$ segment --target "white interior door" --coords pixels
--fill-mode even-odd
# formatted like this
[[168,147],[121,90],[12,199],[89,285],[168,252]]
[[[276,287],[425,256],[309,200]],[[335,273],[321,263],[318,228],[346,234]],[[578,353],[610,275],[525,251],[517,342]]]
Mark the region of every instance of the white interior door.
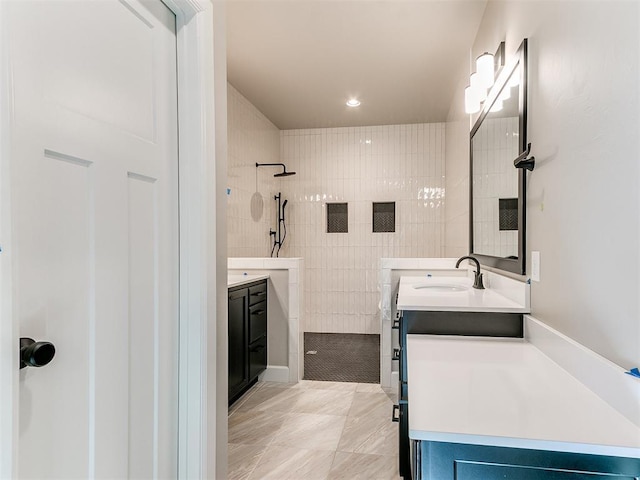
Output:
[[26,367],[20,371],[18,404],[19,426],[18,469],[19,478],[175,478],[177,470],[178,195],[176,55],[175,17],[160,1],[114,0],[52,0],[40,1],[12,1],[7,8],[13,97],[11,145],[11,198],[13,254],[13,312],[19,325],[20,336],[53,342],[57,351],[52,363],[41,368]]

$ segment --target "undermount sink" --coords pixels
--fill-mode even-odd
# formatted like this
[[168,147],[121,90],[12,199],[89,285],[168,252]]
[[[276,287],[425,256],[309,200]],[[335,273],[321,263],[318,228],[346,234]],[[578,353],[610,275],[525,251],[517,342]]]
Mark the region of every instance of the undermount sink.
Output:
[[425,290],[429,292],[438,293],[450,293],[465,292],[469,290],[469,286],[456,284],[420,284],[412,286],[414,289]]

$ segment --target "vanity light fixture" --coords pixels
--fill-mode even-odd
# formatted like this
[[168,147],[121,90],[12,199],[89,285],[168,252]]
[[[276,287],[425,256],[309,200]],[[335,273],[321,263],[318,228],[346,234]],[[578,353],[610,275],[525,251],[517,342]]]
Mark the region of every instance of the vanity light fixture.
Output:
[[[470,75],[470,85],[465,90],[465,112],[469,114],[476,113],[481,110],[481,105],[486,99],[489,91],[493,85],[497,74],[504,64],[504,42],[502,42],[497,50],[495,55],[488,52],[485,52],[477,57],[475,64],[476,71]],[[511,92],[505,92],[508,96]]]
[[346,105],[349,107],[356,107],[360,106],[361,102],[358,100],[354,98],[347,100]]

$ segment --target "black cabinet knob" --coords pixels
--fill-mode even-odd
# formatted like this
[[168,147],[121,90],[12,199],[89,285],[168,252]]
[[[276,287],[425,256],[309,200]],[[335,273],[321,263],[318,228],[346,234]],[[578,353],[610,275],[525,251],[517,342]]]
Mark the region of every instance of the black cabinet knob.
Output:
[[41,341],[37,342],[31,338],[24,337],[20,339],[20,369],[28,366],[33,367],[39,367],[49,364],[55,355],[55,348],[53,344],[49,342]]

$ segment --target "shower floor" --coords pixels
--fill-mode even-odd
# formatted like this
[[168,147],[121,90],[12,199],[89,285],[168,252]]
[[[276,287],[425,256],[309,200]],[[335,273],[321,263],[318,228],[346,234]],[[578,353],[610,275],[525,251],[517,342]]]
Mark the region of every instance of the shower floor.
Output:
[[315,333],[305,332],[304,337],[304,380],[368,383],[380,383],[380,336],[371,334],[321,333]]

